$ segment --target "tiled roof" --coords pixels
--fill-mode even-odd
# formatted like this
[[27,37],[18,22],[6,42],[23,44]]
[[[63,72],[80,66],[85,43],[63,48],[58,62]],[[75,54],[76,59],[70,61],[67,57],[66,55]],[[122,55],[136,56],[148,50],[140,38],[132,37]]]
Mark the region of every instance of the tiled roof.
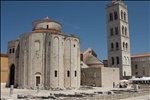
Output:
[[92,55],[89,55],[85,62],[85,64],[88,64],[86,65],[91,64],[103,64],[99,59]]
[[56,32],[62,34],[60,31],[56,30],[44,29],[38,29],[31,31],[34,32]]
[[41,20],[36,20],[32,22],[32,24],[36,24],[46,22],[54,22],[61,25],[60,23],[48,18],[47,16],[46,18],[45,18]]
[[135,58],[142,57],[150,57],[150,54],[139,54],[131,56],[131,58]]

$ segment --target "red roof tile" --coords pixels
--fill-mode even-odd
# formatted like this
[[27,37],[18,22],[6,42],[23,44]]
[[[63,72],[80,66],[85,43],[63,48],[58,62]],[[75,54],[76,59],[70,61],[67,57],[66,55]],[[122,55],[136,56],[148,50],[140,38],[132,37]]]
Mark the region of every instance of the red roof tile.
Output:
[[131,58],[135,58],[142,57],[149,57],[150,55],[150,54],[139,54],[131,56]]

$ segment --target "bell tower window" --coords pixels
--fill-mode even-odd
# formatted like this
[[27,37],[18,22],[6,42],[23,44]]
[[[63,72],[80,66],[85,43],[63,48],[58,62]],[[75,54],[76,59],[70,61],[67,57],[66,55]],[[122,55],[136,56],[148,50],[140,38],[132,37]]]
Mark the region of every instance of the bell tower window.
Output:
[[110,31],[111,36],[113,36],[113,28],[111,28]]
[[114,12],[114,18],[115,20],[119,18],[118,17],[117,12]]
[[126,22],[126,13],[124,11],[124,19]]
[[111,45],[111,50],[113,51],[114,46],[112,42]]
[[123,11],[121,9],[121,19],[123,19]]
[[111,58],[112,62],[112,65],[114,65],[114,57]]
[[113,19],[113,14],[111,12],[109,15],[110,21],[114,20]]
[[118,27],[115,27],[115,33],[117,36],[118,32]]

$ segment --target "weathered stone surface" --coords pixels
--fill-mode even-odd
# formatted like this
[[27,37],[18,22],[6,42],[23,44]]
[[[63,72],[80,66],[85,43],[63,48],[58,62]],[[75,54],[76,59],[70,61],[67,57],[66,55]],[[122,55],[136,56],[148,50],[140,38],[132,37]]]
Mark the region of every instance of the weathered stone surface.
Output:
[[[8,54],[9,64],[9,71],[12,64],[15,66],[15,70],[12,72],[15,73],[14,81],[14,85],[16,85],[16,87],[23,88],[29,88],[36,89],[37,84],[40,84],[42,88],[47,89],[57,89],[72,88],[76,88],[80,87],[80,43],[79,38],[73,35],[69,35],[61,33],[61,24],[58,23],[49,19],[45,19],[47,20],[35,21],[33,24],[33,31],[20,35],[19,39],[17,39],[8,43],[8,50],[13,47],[15,48],[15,52],[10,54]],[[9,87],[10,83],[10,79],[8,76],[8,80],[7,84]]]

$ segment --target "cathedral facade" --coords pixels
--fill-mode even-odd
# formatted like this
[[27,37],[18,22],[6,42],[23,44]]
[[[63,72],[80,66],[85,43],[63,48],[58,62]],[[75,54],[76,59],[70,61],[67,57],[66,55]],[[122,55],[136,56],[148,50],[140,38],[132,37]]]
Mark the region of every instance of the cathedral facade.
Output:
[[45,89],[56,88],[76,88],[80,87],[80,42],[79,38],[73,35],[68,35],[61,32],[61,24],[57,22],[52,20],[47,17],[48,18],[46,18],[42,20],[37,20],[32,23],[32,32],[25,33],[21,35],[18,39],[8,42],[8,59],[9,71],[7,86],[13,85],[17,87],[24,88],[37,88],[35,87],[39,85],[38,84],[42,85]]

